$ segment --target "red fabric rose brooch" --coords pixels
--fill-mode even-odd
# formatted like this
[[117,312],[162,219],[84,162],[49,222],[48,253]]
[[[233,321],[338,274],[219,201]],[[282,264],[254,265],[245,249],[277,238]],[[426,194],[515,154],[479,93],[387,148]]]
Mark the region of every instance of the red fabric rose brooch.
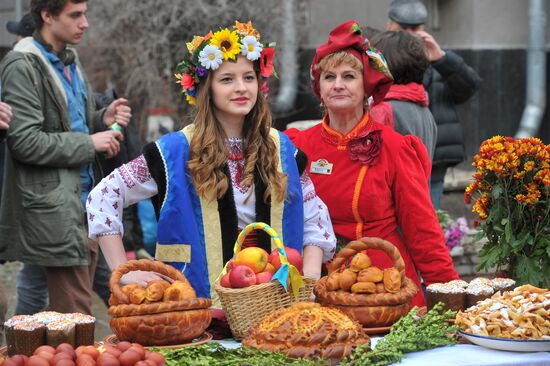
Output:
[[373,131],[366,131],[349,140],[347,145],[351,160],[358,161],[364,165],[373,166],[378,162],[382,141],[381,134],[381,130],[377,130]]

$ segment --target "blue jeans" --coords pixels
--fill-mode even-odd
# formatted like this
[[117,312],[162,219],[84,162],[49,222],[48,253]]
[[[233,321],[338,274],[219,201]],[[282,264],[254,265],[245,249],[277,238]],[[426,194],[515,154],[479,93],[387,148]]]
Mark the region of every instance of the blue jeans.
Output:
[[441,199],[443,194],[444,188],[444,182],[443,180],[439,181],[433,181],[432,179],[430,187],[430,195],[432,203],[433,206],[435,210],[439,210],[441,206]]
[[100,250],[93,283],[93,290],[103,301],[106,306],[109,307],[108,301],[110,296],[109,282],[110,278],[111,272],[106,261],[104,255]]
[[44,310],[48,304],[48,287],[46,274],[45,270],[42,266],[30,264],[23,264],[23,266],[16,277],[16,283],[17,299],[15,313],[16,315],[27,314],[32,314]]

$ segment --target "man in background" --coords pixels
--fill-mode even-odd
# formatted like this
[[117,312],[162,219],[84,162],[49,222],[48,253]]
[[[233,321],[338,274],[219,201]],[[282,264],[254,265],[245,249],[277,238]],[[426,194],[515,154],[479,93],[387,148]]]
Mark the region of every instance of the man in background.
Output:
[[465,160],[464,136],[455,106],[465,102],[476,92],[480,85],[482,80],[475,70],[468,66],[460,56],[449,50],[443,50],[437,42],[425,29],[424,25],[429,15],[423,3],[417,0],[391,0],[388,12],[389,21],[386,29],[395,31],[402,30],[409,31],[422,39],[430,65],[425,73],[423,83],[429,98],[429,108],[432,113],[437,125],[437,137],[432,166],[430,192],[433,206],[436,210],[440,208],[444,179],[447,169]]
[[75,50],[66,46],[79,44],[88,27],[86,0],[31,0],[31,14],[37,29],[32,36],[22,39],[4,59],[0,68],[2,84],[2,99],[12,106],[13,116],[7,140],[8,146],[5,171],[5,181],[0,212],[0,260],[15,260],[44,267],[47,275],[50,309],[64,313],[75,312],[90,314],[92,286],[98,251],[97,243],[87,240],[86,222],[84,204],[90,190],[100,177],[100,172],[94,169],[97,152],[113,156],[119,151],[122,134],[116,131],[104,131],[115,122],[126,127],[131,115],[126,99],[118,99],[104,109],[96,111],[91,89]]

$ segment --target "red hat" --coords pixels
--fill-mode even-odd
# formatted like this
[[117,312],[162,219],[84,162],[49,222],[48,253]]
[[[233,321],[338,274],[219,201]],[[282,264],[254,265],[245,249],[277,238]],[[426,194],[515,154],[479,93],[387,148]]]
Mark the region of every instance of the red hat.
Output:
[[381,101],[393,82],[393,78],[390,73],[383,55],[377,50],[370,46],[368,39],[361,35],[361,30],[357,22],[353,20],[349,20],[334,28],[329,34],[328,42],[317,48],[311,67],[311,72],[312,86],[316,95],[320,98],[320,90],[319,85],[320,73],[315,71],[315,67],[321,59],[333,53],[341,51],[347,52],[358,58],[363,63],[363,77],[365,96],[372,96],[375,102]]

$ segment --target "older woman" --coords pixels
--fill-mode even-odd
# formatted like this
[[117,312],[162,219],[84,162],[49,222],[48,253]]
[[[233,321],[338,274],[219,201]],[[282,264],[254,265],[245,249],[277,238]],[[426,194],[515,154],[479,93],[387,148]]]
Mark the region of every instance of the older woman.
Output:
[[[327,111],[322,123],[305,131],[288,131],[294,142],[309,157],[307,171],[313,181],[318,195],[327,204],[335,231],[341,244],[363,237],[380,237],[393,243],[399,250],[405,262],[407,275],[420,287],[418,271],[426,283],[447,281],[458,278],[444,241],[444,236],[430,202],[428,179],[431,167],[427,152],[421,140],[415,136],[403,136],[375,121],[369,115],[368,99],[371,95],[375,102],[382,100],[392,81],[383,57],[374,49],[370,47],[367,39],[361,36],[357,23],[350,20],[336,27],[329,35],[328,42],[317,49],[311,68],[314,91]],[[368,253],[375,265],[384,268],[393,265],[384,253],[372,250]],[[421,290],[413,300],[413,305],[425,305]]]

